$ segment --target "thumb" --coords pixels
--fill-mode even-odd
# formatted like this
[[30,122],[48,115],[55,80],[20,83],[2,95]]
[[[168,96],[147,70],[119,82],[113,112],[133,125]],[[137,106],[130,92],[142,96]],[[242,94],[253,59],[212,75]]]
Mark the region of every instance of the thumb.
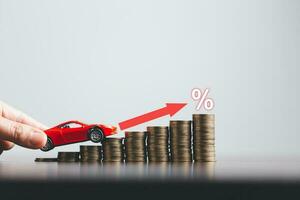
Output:
[[21,146],[29,148],[34,149],[42,148],[46,143],[47,139],[47,137],[45,133],[39,129],[20,123],[12,121],[2,117],[0,117],[0,139],[7,140],[17,144]]

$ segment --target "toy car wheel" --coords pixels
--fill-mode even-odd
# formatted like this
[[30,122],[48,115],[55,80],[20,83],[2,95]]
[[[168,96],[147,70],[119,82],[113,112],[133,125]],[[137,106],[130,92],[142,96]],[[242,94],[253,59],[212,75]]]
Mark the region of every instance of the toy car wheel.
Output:
[[101,142],[104,138],[104,136],[103,132],[100,128],[96,127],[91,129],[90,128],[89,134],[89,138],[92,142],[97,143]]
[[54,148],[54,147],[53,143],[49,137],[47,138],[47,142],[45,146],[40,149],[43,151],[48,151]]

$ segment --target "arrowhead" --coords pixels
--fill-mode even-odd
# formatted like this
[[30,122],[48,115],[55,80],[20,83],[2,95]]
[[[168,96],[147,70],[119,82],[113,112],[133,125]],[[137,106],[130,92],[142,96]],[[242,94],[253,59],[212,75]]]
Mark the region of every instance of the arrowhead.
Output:
[[186,103],[166,103],[166,109],[167,109],[170,116],[172,117],[174,115],[185,106],[188,104]]

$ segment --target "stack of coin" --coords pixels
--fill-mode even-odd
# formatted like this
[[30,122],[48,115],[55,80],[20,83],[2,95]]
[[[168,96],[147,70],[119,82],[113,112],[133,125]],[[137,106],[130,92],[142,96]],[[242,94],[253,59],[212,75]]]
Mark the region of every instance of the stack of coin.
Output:
[[103,148],[103,161],[106,162],[123,162],[124,158],[123,143],[123,138],[106,138],[103,142],[102,144]]
[[58,156],[57,158],[58,162],[75,162],[79,161],[79,152],[58,152]]
[[147,132],[140,132],[133,131],[129,132],[125,132],[125,147],[126,159],[125,157],[126,162],[145,162],[147,161],[146,146],[146,142]]
[[57,162],[58,161],[57,158],[37,158],[36,157],[35,162]]
[[215,160],[215,126],[214,124],[215,118],[213,114],[194,114],[193,117],[193,151],[194,159],[195,161],[206,162],[214,162]]
[[188,121],[179,120],[175,121],[170,121],[170,145],[171,161],[176,162],[190,162],[192,161],[191,140],[191,121]]
[[81,144],[80,149],[81,162],[100,162],[102,159],[102,148],[101,146],[93,145],[82,145]]
[[148,158],[149,162],[168,162],[169,160],[169,130],[167,126],[148,126],[147,129],[148,135],[147,142]]

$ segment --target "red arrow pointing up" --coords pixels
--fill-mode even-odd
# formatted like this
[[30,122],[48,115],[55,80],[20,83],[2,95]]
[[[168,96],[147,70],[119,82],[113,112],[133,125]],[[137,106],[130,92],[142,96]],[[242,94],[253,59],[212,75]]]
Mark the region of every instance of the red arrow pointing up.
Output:
[[166,106],[162,108],[136,117],[119,123],[119,126],[121,130],[127,129],[134,126],[150,121],[167,115],[170,115],[171,117],[184,107],[187,104],[185,103],[166,103]]

